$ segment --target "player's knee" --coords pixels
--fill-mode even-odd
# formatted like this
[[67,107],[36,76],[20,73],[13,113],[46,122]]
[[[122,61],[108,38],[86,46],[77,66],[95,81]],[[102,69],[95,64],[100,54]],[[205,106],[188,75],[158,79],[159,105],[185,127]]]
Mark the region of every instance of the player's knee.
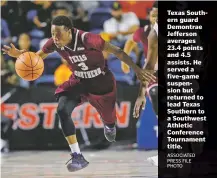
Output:
[[68,97],[62,96],[59,100],[58,106],[57,109],[57,114],[59,115],[60,119],[64,119],[71,118],[70,115],[74,109],[77,105],[76,102],[70,100],[70,101],[66,98]]
[[67,116],[67,112],[65,104],[60,104],[62,105],[59,104],[57,108],[57,114],[58,114],[60,118],[65,116],[66,114]]
[[57,114],[58,114],[60,118],[68,118],[66,117],[68,113],[67,108],[67,103],[65,99],[64,98],[60,98],[59,103],[57,109]]

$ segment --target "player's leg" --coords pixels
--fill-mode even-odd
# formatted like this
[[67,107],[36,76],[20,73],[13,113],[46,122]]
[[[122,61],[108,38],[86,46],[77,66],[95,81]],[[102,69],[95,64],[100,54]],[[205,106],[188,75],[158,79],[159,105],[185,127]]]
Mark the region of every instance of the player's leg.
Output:
[[[152,103],[152,106],[157,118],[158,118],[158,84],[156,83],[157,84],[152,84],[148,89],[148,94],[150,99]],[[158,166],[158,156],[152,156],[154,157],[149,157],[147,160],[152,164],[156,166]]]
[[67,167],[70,172],[79,170],[87,166],[89,164],[88,163],[84,158],[80,152],[80,151],[76,136],[76,132],[74,124],[71,117],[71,114],[76,106],[78,106],[82,101],[81,97],[86,94],[85,93],[85,87],[82,86],[84,85],[72,75],[69,80],[65,82],[57,88],[55,94],[58,100],[58,102],[57,113],[59,117],[62,129],[62,131],[68,143],[72,153],[71,156],[73,157],[69,160],[73,160],[67,165]]
[[152,104],[153,109],[157,118],[158,118],[158,84],[155,84],[151,85],[148,89],[148,94]]
[[71,155],[72,157],[72,162],[67,165],[68,170],[71,172],[79,170],[85,167],[89,164],[84,158],[80,151],[79,145],[77,141],[75,125],[74,124],[71,117],[71,114],[74,109],[79,103],[80,102],[76,99],[74,99],[70,98],[67,94],[63,94],[59,97],[58,102],[58,106],[57,111],[60,121],[62,129],[62,131],[68,143],[72,153]]
[[114,84],[114,88],[113,91],[107,94],[103,95],[96,95],[90,94],[88,97],[89,100],[92,106],[94,106],[100,115],[102,120],[104,124],[104,134],[106,138],[109,142],[114,142],[116,137],[116,119],[117,121],[116,114],[115,106],[116,102],[116,88]]
[[2,153],[6,153],[9,152],[9,141],[12,130],[13,120],[5,117],[2,114],[1,116],[1,151]]

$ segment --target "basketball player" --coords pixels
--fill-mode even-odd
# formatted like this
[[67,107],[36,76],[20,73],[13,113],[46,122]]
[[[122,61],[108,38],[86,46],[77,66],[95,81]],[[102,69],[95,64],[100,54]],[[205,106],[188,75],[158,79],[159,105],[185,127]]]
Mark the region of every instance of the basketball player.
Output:
[[[133,47],[137,44],[135,43],[142,42],[144,49],[145,56],[147,56],[146,62],[144,66],[144,70],[152,71],[156,71],[158,66],[157,62],[158,54],[158,25],[157,21],[158,11],[158,2],[155,2],[152,9],[150,13],[150,22],[151,22],[150,26],[145,26],[144,28],[140,28],[134,33],[133,38],[133,39],[127,41],[124,51],[128,54],[132,51]],[[133,117],[138,118],[140,114],[141,109],[143,110],[145,109],[146,99],[145,95],[147,93],[152,103],[153,108],[156,115],[158,118],[158,84],[155,82],[152,83],[146,82],[145,86],[140,84],[140,88],[137,100],[136,101],[134,108]],[[158,164],[158,158],[159,157],[156,156],[148,158],[148,159],[151,163],[157,166]],[[157,73],[154,74],[157,75]]]
[[[133,48],[140,42],[142,43],[144,48],[144,52],[145,56],[147,56],[148,44],[148,36],[156,21],[157,17],[157,4],[155,3],[150,13],[150,25],[147,25],[138,29],[137,30],[133,35],[133,37],[129,39],[126,43],[124,48],[124,52],[125,52],[129,55]],[[156,116],[158,114],[157,110],[158,104],[157,87],[157,83],[150,83],[148,87],[147,94],[149,95],[150,99],[152,102],[153,108],[155,112]],[[134,112],[134,117],[137,118],[139,117],[139,113],[141,106],[143,110],[144,109],[146,101],[145,102],[145,97],[143,97],[143,94],[145,93],[141,93],[141,98],[139,94],[139,96],[135,105]],[[158,65],[156,62],[155,66],[155,70],[157,70]],[[129,66],[124,66],[124,69],[127,69],[125,68]],[[140,92],[142,92],[141,89]]]
[[[108,69],[105,59],[104,59],[102,51],[114,54],[122,61],[129,65],[135,72],[140,80],[143,81],[155,80],[154,76],[148,72],[145,72],[132,62],[131,58],[119,48],[106,42],[98,35],[82,31],[74,28],[69,18],[65,16],[58,16],[52,20],[51,32],[52,36],[46,43],[41,50],[36,53],[44,59],[52,52],[57,51],[68,63],[73,73],[68,81],[65,82],[56,89],[55,94],[58,101],[57,113],[60,119],[62,130],[72,152],[71,156],[72,158],[68,161],[73,160],[67,165],[68,171],[73,172],[85,168],[89,163],[83,156],[80,151],[76,136],[74,123],[71,119],[71,114],[75,107],[84,102],[89,101],[91,105],[95,107],[102,119],[104,124],[104,132],[106,139],[110,142],[115,141],[116,135],[116,126],[115,128],[116,118],[115,104],[116,102],[116,84],[113,75]],[[16,58],[20,56],[22,52],[15,48],[13,44],[10,46],[4,46],[3,51],[9,55]]]

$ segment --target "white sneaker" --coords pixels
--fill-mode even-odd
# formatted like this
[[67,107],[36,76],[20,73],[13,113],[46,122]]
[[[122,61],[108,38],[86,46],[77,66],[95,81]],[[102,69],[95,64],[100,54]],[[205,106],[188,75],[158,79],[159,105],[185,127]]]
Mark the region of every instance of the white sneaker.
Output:
[[150,157],[147,159],[149,163],[150,162],[152,165],[157,166],[158,166],[158,155],[156,156]]

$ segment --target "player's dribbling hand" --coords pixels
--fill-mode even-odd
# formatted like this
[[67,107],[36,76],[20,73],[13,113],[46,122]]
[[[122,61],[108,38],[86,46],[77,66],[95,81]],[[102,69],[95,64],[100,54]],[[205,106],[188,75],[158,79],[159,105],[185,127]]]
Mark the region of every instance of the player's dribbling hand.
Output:
[[4,45],[2,49],[3,53],[3,54],[7,54],[12,57],[16,58],[20,56],[22,53],[26,51],[27,50],[18,50],[11,42],[10,46]]
[[134,118],[138,118],[140,114],[140,111],[145,109],[146,101],[146,97],[145,96],[143,97],[138,97],[135,103],[134,109],[133,112],[133,116]]

